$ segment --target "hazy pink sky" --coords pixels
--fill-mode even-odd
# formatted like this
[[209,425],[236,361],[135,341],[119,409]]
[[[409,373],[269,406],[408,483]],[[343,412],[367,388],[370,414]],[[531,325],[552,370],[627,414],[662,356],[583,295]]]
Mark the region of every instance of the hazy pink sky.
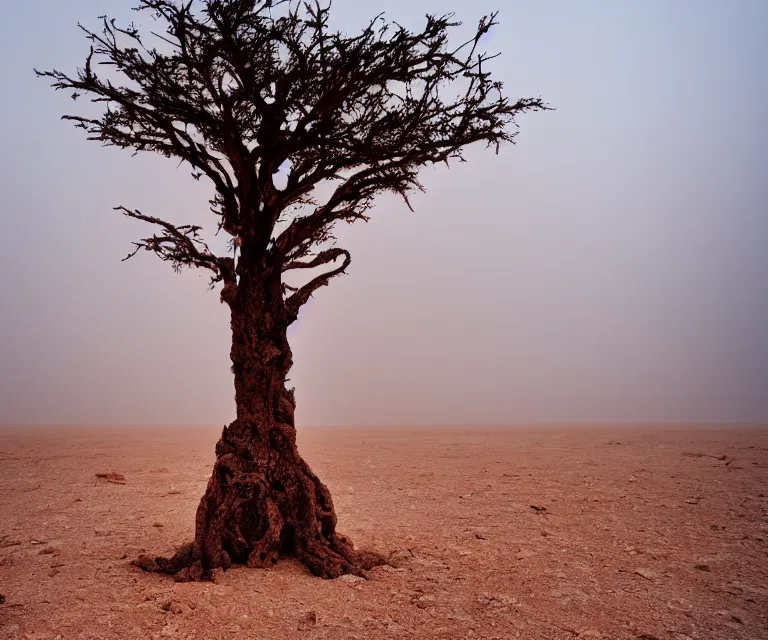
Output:
[[[341,229],[340,244],[353,252],[350,274],[321,290],[292,331],[299,424],[607,422],[768,422],[768,73],[768,3],[763,0],[591,1],[434,0],[384,1],[334,0],[336,24],[351,30],[379,11],[408,26],[418,26],[424,13],[453,11],[468,24],[499,7],[501,23],[486,45],[504,53],[494,67],[512,97],[541,95],[559,110],[522,117],[518,144],[499,154],[472,149],[467,165],[429,170],[423,177],[429,192],[414,197],[415,214],[394,199],[381,199],[369,224]],[[110,210],[120,203],[172,220],[214,226],[207,214],[208,188],[166,159],[100,148],[58,117],[78,105],[33,76],[32,67],[75,70],[88,48],[75,23],[93,25],[106,4],[95,0],[5,2],[0,44],[4,97],[0,104],[2,214],[0,221],[0,423],[155,423],[223,425],[234,417],[227,310],[206,287],[206,275],[186,271],[180,276],[147,253],[121,264],[120,260],[147,228]],[[131,0],[107,3],[118,18],[147,20],[129,11]]]

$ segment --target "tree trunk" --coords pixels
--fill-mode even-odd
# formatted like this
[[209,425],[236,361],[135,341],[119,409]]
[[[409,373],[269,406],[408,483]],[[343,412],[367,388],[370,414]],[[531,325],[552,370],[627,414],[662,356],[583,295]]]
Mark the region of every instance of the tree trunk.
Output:
[[383,560],[377,553],[356,551],[349,540],[336,532],[336,516],[330,492],[299,455],[296,445],[293,391],[285,388],[286,376],[292,364],[291,352],[287,338],[287,324],[283,322],[282,297],[270,296],[268,291],[240,285],[234,300],[230,301],[233,344],[231,354],[237,410],[237,419],[224,429],[216,447],[216,461],[205,493],[197,509],[195,539],[170,558],[141,557],[134,563],[142,568],[175,575],[178,580],[209,579],[214,568],[227,569],[233,562],[256,568],[271,565],[281,556],[297,556],[314,575],[331,579],[345,573],[360,575]]

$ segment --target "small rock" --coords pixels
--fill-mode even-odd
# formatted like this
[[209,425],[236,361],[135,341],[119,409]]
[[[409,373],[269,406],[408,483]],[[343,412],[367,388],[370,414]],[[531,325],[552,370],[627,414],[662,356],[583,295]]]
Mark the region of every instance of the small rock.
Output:
[[12,623],[5,626],[0,630],[6,637],[11,637],[21,632],[20,625],[16,623]]
[[475,534],[476,539],[481,540],[487,540],[486,534],[485,533],[481,531],[476,531]]
[[172,600],[171,602],[170,600],[165,602],[160,605],[161,610],[168,612],[170,611],[172,604]]
[[5,596],[2,594],[0,594],[0,604],[4,604],[5,602]]
[[484,594],[482,597],[487,605],[493,608],[503,608],[518,605],[519,601],[515,598],[500,594]]
[[58,569],[53,568],[48,571],[48,575],[49,577],[53,577],[57,575],[59,573]]
[[399,634],[403,632],[404,628],[401,624],[394,620],[390,619],[387,626],[387,631],[391,634]]
[[300,616],[298,625],[300,630],[307,630],[317,625],[317,615],[315,610],[309,610]]
[[544,530],[540,532],[541,536],[546,537],[552,536],[551,535],[548,531]]
[[689,498],[684,500],[684,502],[688,504],[694,504],[692,505],[698,504],[698,500],[695,498]]
[[115,484],[126,484],[126,480],[124,475],[114,472],[101,472],[95,474],[98,479],[105,479],[107,482]]
[[101,537],[106,537],[111,535],[111,531],[104,529],[94,529],[94,532],[96,536]]
[[638,478],[634,476],[630,476],[628,479],[629,482],[632,483],[637,482]]
[[423,595],[418,598],[416,602],[416,606],[421,609],[425,609],[432,605],[435,601],[435,596],[431,595]]
[[351,574],[344,574],[336,579],[343,582],[354,584],[357,583],[361,583],[366,580],[362,577]]
[[381,565],[378,567],[376,567],[377,570],[389,573],[393,573],[399,571],[394,567],[390,565],[386,564],[385,565]]
[[546,507],[537,505],[530,505],[530,508],[534,510],[534,511],[538,513],[544,512],[548,509]]
[[580,638],[603,639],[603,634],[595,629],[588,629],[579,633],[577,637]]
[[644,568],[639,568],[634,571],[634,573],[646,579],[651,581],[655,580],[658,576],[656,572],[650,569]]
[[153,522],[153,526],[158,528],[162,528],[164,526],[163,524],[159,522],[155,522],[154,524]]
[[694,567],[695,569],[706,572],[711,572],[711,567],[707,564],[695,564]]

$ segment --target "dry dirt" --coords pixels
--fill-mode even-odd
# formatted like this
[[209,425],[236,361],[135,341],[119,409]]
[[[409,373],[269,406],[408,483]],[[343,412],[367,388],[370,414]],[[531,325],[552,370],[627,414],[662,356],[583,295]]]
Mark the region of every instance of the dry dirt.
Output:
[[233,568],[210,583],[177,584],[170,578],[140,572],[128,562],[141,552],[166,553],[191,536],[194,512],[211,468],[216,430],[93,428],[0,428],[0,594],[0,637],[55,640],[138,638],[258,639],[477,638],[663,640],[768,638],[768,428],[501,429],[474,428],[304,429],[299,432],[299,449],[333,491],[340,527],[361,546],[394,553],[395,566],[375,569],[370,581],[344,578],[329,582],[311,577],[299,564],[287,560],[268,570]]

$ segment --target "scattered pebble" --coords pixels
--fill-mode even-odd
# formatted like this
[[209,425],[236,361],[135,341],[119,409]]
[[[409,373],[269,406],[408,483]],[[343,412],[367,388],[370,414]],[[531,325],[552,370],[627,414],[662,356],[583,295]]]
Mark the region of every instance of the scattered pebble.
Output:
[[97,478],[101,479],[105,479],[108,483],[119,484],[126,484],[126,480],[124,475],[114,472],[101,472],[95,474]]
[[434,595],[423,595],[418,597],[416,602],[416,606],[421,609],[425,609],[432,605],[436,600]]
[[299,621],[299,630],[307,630],[317,625],[317,614],[315,610],[309,610],[300,616]]
[[483,594],[477,597],[478,603],[494,608],[500,609],[519,604],[519,601],[515,598],[500,594]]
[[634,573],[648,580],[652,581],[658,578],[658,574],[654,571],[650,569],[646,568],[637,568]]

